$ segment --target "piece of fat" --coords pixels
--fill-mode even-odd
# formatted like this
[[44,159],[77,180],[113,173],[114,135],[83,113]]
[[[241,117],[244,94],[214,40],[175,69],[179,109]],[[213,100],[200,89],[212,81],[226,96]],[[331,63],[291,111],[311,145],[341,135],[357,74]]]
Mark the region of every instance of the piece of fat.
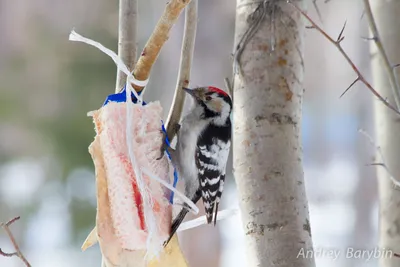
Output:
[[[126,142],[126,103],[117,103],[111,102],[104,107],[91,113],[93,117],[97,134],[89,149],[91,155],[94,162],[96,174],[97,207],[96,230],[93,230],[82,247],[84,249],[94,244],[98,239],[105,264],[109,266],[140,266],[144,263],[144,255],[148,252],[146,245],[148,234],[147,223],[143,213],[143,200],[137,187],[136,176],[130,160]],[[132,105],[132,122],[130,131],[133,133],[132,144],[137,165],[151,171],[155,175],[166,182],[171,183],[172,174],[169,161],[166,157],[156,160],[159,155],[159,149],[162,143],[161,124],[161,115],[162,109],[158,101],[144,106]],[[172,207],[169,202],[170,191],[158,182],[143,174],[143,180],[151,193],[152,209],[156,223],[159,243],[161,248],[164,241],[169,237],[172,215]],[[169,248],[176,254],[177,248],[180,253],[179,245],[175,242],[176,248]],[[168,250],[162,250],[160,257],[166,257]],[[156,264],[159,260],[153,260],[150,266],[164,266]]]

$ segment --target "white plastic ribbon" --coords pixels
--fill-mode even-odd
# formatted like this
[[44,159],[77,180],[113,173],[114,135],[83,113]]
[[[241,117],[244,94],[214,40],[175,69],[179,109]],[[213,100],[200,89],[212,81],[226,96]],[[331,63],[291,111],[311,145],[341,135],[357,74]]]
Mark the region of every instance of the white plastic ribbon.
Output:
[[126,142],[128,150],[129,157],[133,167],[135,173],[137,185],[140,193],[143,199],[143,211],[146,225],[148,230],[147,243],[147,249],[145,258],[148,260],[148,256],[149,254],[157,256],[159,255],[162,249],[161,240],[155,240],[154,236],[158,237],[158,229],[156,224],[156,220],[154,216],[153,209],[153,204],[151,196],[148,188],[143,180],[141,168],[138,165],[133,151],[132,140],[134,140],[132,132],[132,123],[133,118],[132,113],[133,103],[131,97],[131,91],[134,91],[127,78],[126,85],[126,118],[127,122],[126,131]]
[[[119,70],[123,71],[128,77],[127,81],[128,80],[132,83],[136,85],[141,87],[145,87],[148,83],[148,79],[147,79],[143,81],[138,80],[133,76],[131,72],[122,60],[116,53],[100,44],[100,43],[84,37],[72,30],[69,36],[69,40],[72,41],[84,42],[97,48],[110,57],[111,57],[117,66]],[[135,90],[132,90],[135,92],[133,92],[136,98],[141,100],[141,98],[140,98]]]
[[[206,216],[204,215],[195,219],[182,223],[179,227],[177,231],[178,232],[184,231],[190,229],[206,224],[207,224]],[[221,210],[217,215],[217,221],[222,220],[227,218],[238,214],[239,213],[239,209],[237,206],[237,208]]]
[[175,193],[177,197],[178,197],[190,207],[194,214],[198,214],[199,212],[199,208],[188,198],[177,189],[172,186],[156,176],[150,173],[147,169],[143,168],[142,169],[143,173],[144,173],[153,179],[157,181],[161,184],[167,188],[171,191]]

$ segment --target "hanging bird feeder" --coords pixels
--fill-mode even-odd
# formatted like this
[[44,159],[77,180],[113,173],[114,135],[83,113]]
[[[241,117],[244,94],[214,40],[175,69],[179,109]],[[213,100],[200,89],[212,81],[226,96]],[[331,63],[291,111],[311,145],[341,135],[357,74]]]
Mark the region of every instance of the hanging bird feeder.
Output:
[[[175,188],[177,183],[177,173],[171,162],[168,151],[166,156],[158,160],[160,149],[164,141],[162,131],[167,132],[162,121],[162,107],[158,101],[147,103],[143,102],[141,93],[147,84],[150,70],[158,55],[163,44],[167,41],[170,30],[182,11],[190,1],[186,0],[171,0],[167,5],[164,12],[146,45],[133,70],[130,70],[116,54],[99,43],[84,37],[72,31],[69,38],[72,41],[84,42],[97,48],[112,58],[119,70],[127,76],[125,86],[114,94],[108,96],[100,109],[88,113],[94,120],[96,136],[89,148],[95,167],[96,177],[97,210],[96,225],[82,246],[83,251],[98,241],[103,259],[102,267],[172,267],[187,267],[176,237],[172,238],[167,247],[163,247],[164,242],[169,238],[172,218],[172,205],[177,200],[188,205],[194,213],[198,213],[197,206]],[[169,116],[167,126],[178,122],[182,111],[184,96],[182,86],[188,86],[197,18],[197,0],[192,0],[191,8],[186,11],[184,44],[182,50],[180,71],[172,109]],[[181,229],[189,229],[205,223],[205,218],[199,218],[181,225]],[[223,211],[220,219],[232,213]]]

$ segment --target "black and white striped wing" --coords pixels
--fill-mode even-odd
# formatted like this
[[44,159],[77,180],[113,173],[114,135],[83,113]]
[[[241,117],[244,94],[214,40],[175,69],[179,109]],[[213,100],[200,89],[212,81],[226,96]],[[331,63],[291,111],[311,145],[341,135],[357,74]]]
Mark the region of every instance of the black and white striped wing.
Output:
[[207,223],[211,223],[214,218],[214,226],[216,222],[219,204],[223,190],[226,170],[226,165],[230,148],[230,140],[224,141],[214,139],[209,143],[199,143],[197,147],[196,156],[196,164],[198,171],[199,182],[201,187],[202,197],[205,208]]

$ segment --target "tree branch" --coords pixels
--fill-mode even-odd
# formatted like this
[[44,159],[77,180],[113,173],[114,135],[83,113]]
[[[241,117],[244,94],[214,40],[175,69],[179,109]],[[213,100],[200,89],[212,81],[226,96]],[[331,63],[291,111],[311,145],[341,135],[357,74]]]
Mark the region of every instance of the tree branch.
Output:
[[[260,1],[256,9],[249,15],[248,19],[249,25],[247,29],[242,36],[240,40],[237,44],[233,56],[234,57],[233,70],[234,75],[241,74],[241,62],[240,62],[242,54],[247,44],[253,37],[260,27],[267,14],[268,2],[267,0],[262,0],[264,1]],[[271,8],[272,9],[276,8],[273,5]]]
[[191,65],[194,51],[196,32],[197,28],[198,6],[198,0],[192,0],[190,4],[187,7],[185,13],[185,20],[184,33],[182,45],[179,72],[173,100],[172,106],[169,113],[167,121],[167,135],[171,141],[176,133],[174,126],[179,122],[182,112],[185,100],[185,92],[181,89],[184,87],[188,87],[190,78]]
[[290,1],[291,0],[286,1],[295,8],[299,12],[311,23],[312,27],[322,34],[325,38],[335,46],[343,56],[356,74],[357,76],[356,80],[352,83],[350,87],[347,88],[345,92],[347,91],[355,84],[359,81],[363,83],[379,100],[383,102],[385,106],[392,110],[397,114],[400,115],[400,111],[395,107],[390,104],[386,99],[381,96],[365,78],[351,59],[341,46],[341,42],[345,37],[342,35],[346,25],[345,23],[337,39],[334,39],[330,36],[320,27],[302,10]]
[[[172,27],[176,22],[182,10],[189,4],[190,0],[171,0],[167,5],[152,34],[146,44],[135,66],[133,73],[136,79],[144,81],[149,77],[151,69],[159,54],[163,45],[167,41],[169,37],[169,33]],[[133,84],[132,85],[138,93],[144,88]]]
[[[138,28],[137,24],[138,4],[138,0],[119,0],[119,23],[118,54],[127,67],[131,70],[133,69],[137,56],[137,36]],[[121,88],[125,86],[126,80],[126,75],[122,71],[118,71],[117,75],[116,86],[116,92],[119,92]]]
[[322,16],[317,3],[317,0],[312,0],[313,5],[315,10],[316,10],[317,16],[318,16],[320,21],[322,22],[320,23],[323,23]]
[[370,143],[375,149],[377,153],[380,157],[382,161],[381,163],[373,163],[369,165],[374,166],[380,166],[384,168],[388,174],[391,180],[395,187],[400,187],[400,181],[399,181],[396,179],[395,179],[390,170],[386,164],[384,156],[382,150],[380,146],[376,144],[372,137],[365,131],[363,129],[359,129],[359,133],[366,137]]
[[226,89],[230,95],[233,102],[233,87],[228,77],[227,76],[224,80]]
[[20,258],[24,263],[27,267],[29,267],[31,266],[27,259],[25,258],[18,245],[14,237],[14,236],[9,228],[14,222],[20,219],[20,216],[19,216],[12,219],[6,223],[1,223],[0,226],[4,229],[8,236],[12,244],[15,249],[15,252],[11,253],[8,253],[4,252],[0,247],[0,255],[2,256],[9,257],[16,256]]
[[373,37],[370,39],[374,41],[377,48],[378,52],[382,58],[384,66],[387,72],[391,86],[393,95],[397,108],[398,110],[400,107],[400,89],[397,77],[395,71],[395,67],[391,65],[389,59],[381,41],[381,39],[377,27],[375,20],[373,16],[369,0],[363,0],[365,9],[365,13],[368,20],[370,29]]

